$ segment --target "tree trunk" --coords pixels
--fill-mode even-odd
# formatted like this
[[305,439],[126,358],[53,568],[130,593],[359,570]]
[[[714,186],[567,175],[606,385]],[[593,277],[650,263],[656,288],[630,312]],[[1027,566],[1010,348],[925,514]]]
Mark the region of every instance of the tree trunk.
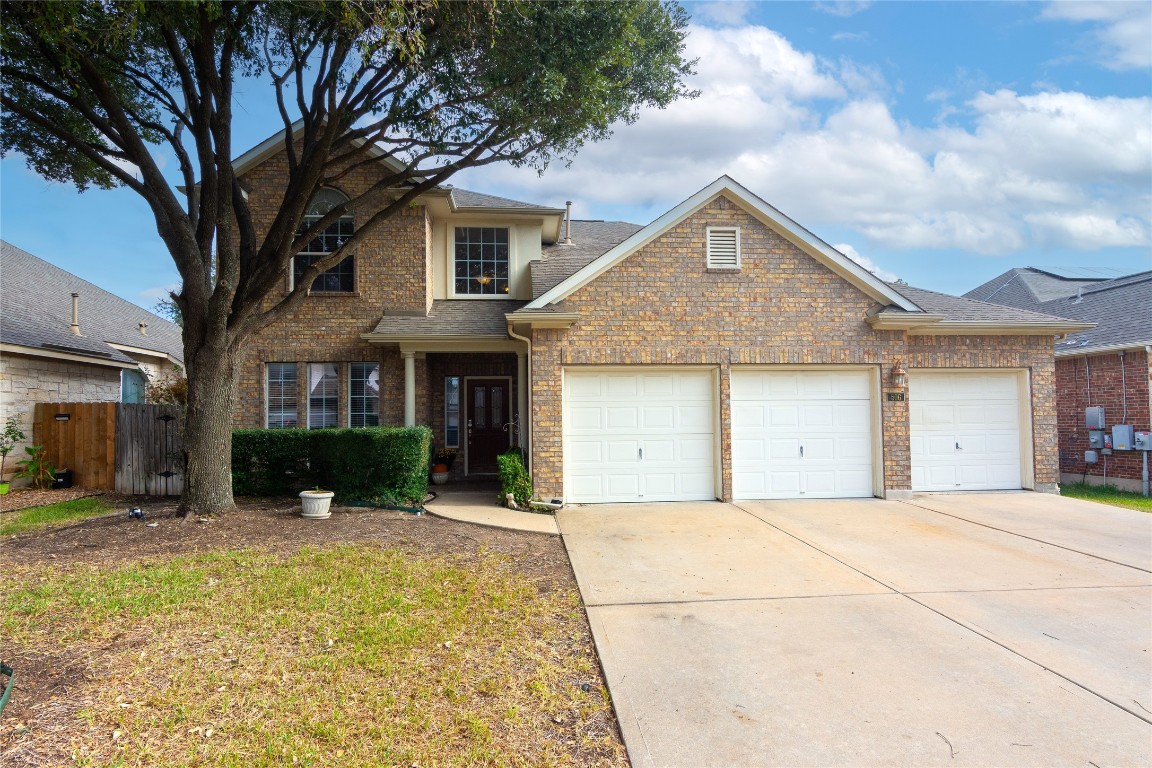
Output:
[[211,341],[190,355],[186,352],[188,363],[188,404],[185,416],[183,442],[186,467],[185,488],[180,507],[182,515],[212,515],[235,510],[231,481],[232,418],[235,393],[235,360],[225,343]]

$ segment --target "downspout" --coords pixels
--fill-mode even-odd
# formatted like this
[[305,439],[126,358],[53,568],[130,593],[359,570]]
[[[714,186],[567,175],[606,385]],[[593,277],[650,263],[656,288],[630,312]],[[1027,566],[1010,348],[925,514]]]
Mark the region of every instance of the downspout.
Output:
[[[528,473],[531,477],[534,447],[533,421],[531,417],[532,405],[532,344],[529,338],[519,335],[513,330],[513,322],[506,319],[506,329],[509,336],[514,339],[524,342],[527,347],[527,378],[526,382],[529,414],[520,414],[521,425],[528,437],[527,466]],[[525,418],[527,422],[525,427]]]

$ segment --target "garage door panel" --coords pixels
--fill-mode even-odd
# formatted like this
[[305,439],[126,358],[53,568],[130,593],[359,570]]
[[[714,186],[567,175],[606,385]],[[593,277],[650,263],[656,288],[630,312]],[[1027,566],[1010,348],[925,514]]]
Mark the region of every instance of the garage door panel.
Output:
[[643,430],[669,430],[675,427],[675,407],[671,405],[660,405],[642,407],[640,425]]
[[698,500],[714,498],[714,376],[710,371],[664,372],[638,370],[593,372],[565,370],[565,475],[570,501],[577,503],[665,500]]
[[714,409],[710,402],[706,405],[681,405],[676,408],[677,420],[677,428],[682,432],[705,432],[711,434],[714,417]]
[[1008,372],[926,373],[913,371],[910,375],[909,393],[911,424],[912,490],[983,490],[1016,489],[1021,487],[1020,425],[1021,414],[1028,404],[1019,400],[1018,374]]
[[[869,373],[864,371],[737,371],[732,372],[733,492],[737,498],[806,498],[872,495],[872,399]],[[756,418],[757,411],[767,418]]]

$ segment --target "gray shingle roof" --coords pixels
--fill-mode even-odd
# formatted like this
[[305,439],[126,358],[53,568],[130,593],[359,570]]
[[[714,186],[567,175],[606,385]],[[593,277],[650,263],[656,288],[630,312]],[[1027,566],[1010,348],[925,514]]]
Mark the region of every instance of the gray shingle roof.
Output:
[[525,209],[537,210],[544,209],[562,212],[562,209],[555,209],[544,205],[519,201],[457,188],[451,188],[451,196],[454,206],[458,208],[492,208]]
[[[151,350],[183,360],[181,329],[173,323],[0,239],[0,341],[10,344],[93,357],[98,359],[132,363],[132,358],[111,347],[111,343]],[[79,320],[82,336],[76,336],[70,331],[73,292],[79,293]],[[147,336],[139,331],[140,322],[147,323]]]
[[[1127,345],[1140,346],[1152,343],[1152,270],[1107,280],[1095,280],[1056,278],[1064,286],[1060,295],[1053,295],[1055,282],[1049,274],[1033,268],[1017,268],[964,295],[972,297],[985,293],[991,297],[986,300],[1019,308],[1097,324],[1095,328],[1071,334],[1056,345],[1057,354]],[[1001,291],[988,292],[986,286],[997,283],[1009,285]],[[1034,291],[1035,285],[1045,285],[1047,290]],[[1014,288],[1012,284],[1022,284],[1025,288]]]
[[1012,324],[1042,323],[1069,318],[1063,318],[1042,313],[935,292],[906,285],[890,284],[899,292],[929,314],[941,315],[946,322],[997,323]]
[[1103,281],[1103,278],[1077,277],[1065,277],[1034,268],[1015,268],[964,294],[968,298],[1026,308],[1030,308],[1035,304],[1074,295],[1080,290],[1092,287]]
[[503,339],[507,334],[507,324],[505,315],[523,306],[528,302],[511,300],[455,299],[434,301],[428,316],[411,316],[385,315],[374,329],[373,334],[392,336],[421,336],[426,337],[449,336],[497,336]]
[[642,225],[616,221],[573,220],[571,232],[572,244],[556,243],[542,248],[542,260],[531,263],[533,298],[537,298],[641,229]]

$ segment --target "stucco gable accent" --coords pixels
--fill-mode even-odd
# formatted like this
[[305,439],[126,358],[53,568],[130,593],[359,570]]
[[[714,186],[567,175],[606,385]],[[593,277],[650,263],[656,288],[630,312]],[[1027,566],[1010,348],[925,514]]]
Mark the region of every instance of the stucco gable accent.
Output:
[[817,261],[881,304],[895,306],[910,312],[919,312],[921,308],[882,281],[728,176],[723,176],[658,218],[530,303],[525,309],[538,309],[563,300],[638,250],[662,235],[722,195],[783,236]]

